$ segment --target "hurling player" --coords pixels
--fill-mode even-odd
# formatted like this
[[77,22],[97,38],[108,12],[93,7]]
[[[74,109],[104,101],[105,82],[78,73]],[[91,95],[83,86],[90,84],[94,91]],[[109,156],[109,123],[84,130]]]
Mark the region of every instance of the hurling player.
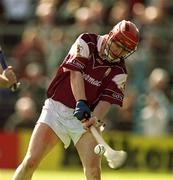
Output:
[[101,180],[101,159],[99,156],[95,155],[93,149],[97,143],[88,128],[92,125],[97,126],[102,125],[104,117],[113,103],[122,107],[127,76],[125,62],[128,57],[136,51],[139,40],[139,32],[135,24],[129,21],[123,20],[113,27],[113,28],[108,34],[100,35],[89,33],[82,34],[77,38],[63,62],[58,69],[55,76],[51,82],[47,92],[47,98],[43,107],[42,112],[33,132],[26,155],[24,159],[17,169],[13,177],[13,180],[30,180],[33,174],[40,162],[45,156],[59,141],[63,142],[65,148],[67,148],[72,140],[82,162],[85,176],[87,180]]

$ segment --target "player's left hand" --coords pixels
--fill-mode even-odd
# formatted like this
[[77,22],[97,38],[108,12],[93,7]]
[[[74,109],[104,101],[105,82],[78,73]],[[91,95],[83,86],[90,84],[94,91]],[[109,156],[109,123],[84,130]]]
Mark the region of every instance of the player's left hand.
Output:
[[74,111],[73,114],[78,120],[82,121],[84,119],[89,119],[91,116],[91,111],[88,105],[86,100],[80,100],[76,102],[76,106]]

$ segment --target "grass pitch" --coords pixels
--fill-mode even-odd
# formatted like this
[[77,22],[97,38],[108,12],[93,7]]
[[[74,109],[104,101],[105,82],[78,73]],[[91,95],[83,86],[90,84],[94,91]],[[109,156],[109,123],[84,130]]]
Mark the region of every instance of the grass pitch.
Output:
[[[169,180],[173,179],[173,174],[169,173],[156,173],[138,172],[127,172],[117,171],[111,170],[113,171],[103,171],[102,176],[102,180]],[[42,171],[40,170],[36,171],[33,177],[33,180],[49,180],[47,179],[54,180],[59,180],[57,179],[63,180],[67,180],[71,179],[76,180],[85,180],[85,178],[82,172],[82,171],[75,170],[65,171],[64,170],[60,171],[44,171]],[[14,172],[15,171],[7,170],[1,170],[0,168],[0,180],[10,180],[12,179],[12,175]]]

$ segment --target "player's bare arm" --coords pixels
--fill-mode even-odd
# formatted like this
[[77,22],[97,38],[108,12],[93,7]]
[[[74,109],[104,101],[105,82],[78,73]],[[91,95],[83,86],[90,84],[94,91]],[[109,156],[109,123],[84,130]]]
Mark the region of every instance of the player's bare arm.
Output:
[[72,71],[71,69],[70,74],[70,76],[71,88],[76,101],[81,100],[81,99],[86,100],[85,92],[84,83],[83,77],[81,72],[77,71]]
[[109,102],[104,101],[100,101],[94,110],[93,115],[94,116],[95,116],[99,119],[103,121],[104,118],[107,113],[108,112],[111,105]]
[[70,71],[70,82],[72,91],[76,101],[76,107],[74,112],[74,116],[79,120],[82,121],[83,119],[87,119],[91,117],[91,112],[89,107],[87,101],[85,93],[84,80],[81,72],[77,71]]
[[94,110],[92,114],[92,116],[89,120],[84,122],[83,125],[86,130],[88,128],[92,125],[96,126],[97,127],[98,127],[104,124],[104,118],[108,111],[109,111],[111,104],[108,102],[104,101],[100,101]]

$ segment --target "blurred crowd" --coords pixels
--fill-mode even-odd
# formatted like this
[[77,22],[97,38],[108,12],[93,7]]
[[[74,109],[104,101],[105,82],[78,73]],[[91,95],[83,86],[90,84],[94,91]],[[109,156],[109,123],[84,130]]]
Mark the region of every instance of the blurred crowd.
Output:
[[130,20],[136,24],[140,31],[140,44],[137,51],[127,62],[129,76],[123,108],[112,107],[106,118],[106,130],[111,130],[126,131],[148,136],[159,136],[173,134],[173,49],[173,26],[172,22],[173,18],[173,1],[167,0],[35,0],[0,0],[0,41],[8,60],[8,64],[13,65],[18,78],[21,83],[21,89],[14,93],[7,89],[0,89],[0,128],[5,131],[15,131],[21,128],[33,128],[37,119],[46,96],[46,91],[49,81],[56,71],[74,41],[80,33],[87,32],[93,32],[99,34],[103,34],[108,33],[115,24],[123,19]]

